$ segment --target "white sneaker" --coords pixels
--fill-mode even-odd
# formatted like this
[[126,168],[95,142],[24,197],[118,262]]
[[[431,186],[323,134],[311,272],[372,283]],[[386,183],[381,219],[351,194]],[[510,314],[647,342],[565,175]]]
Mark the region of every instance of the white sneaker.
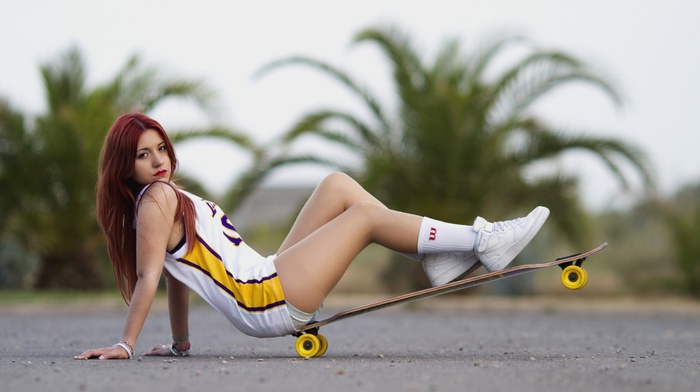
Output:
[[506,268],[511,262],[524,248],[532,239],[545,222],[549,214],[549,209],[540,206],[536,208],[526,217],[506,221],[490,223],[480,216],[476,218],[473,227],[477,234],[474,253],[489,272],[499,271]]
[[422,264],[430,283],[433,287],[440,286],[457,280],[465,276],[480,267],[477,256],[472,252],[446,252],[444,253],[433,253],[425,254],[423,259]]

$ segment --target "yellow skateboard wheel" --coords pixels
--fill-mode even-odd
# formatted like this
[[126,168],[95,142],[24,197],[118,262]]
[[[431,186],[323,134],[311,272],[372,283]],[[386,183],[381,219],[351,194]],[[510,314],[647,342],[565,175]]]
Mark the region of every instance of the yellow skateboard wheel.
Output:
[[320,343],[320,346],[318,351],[315,356],[315,357],[319,357],[323,355],[324,355],[327,350],[328,346],[328,341],[323,335],[319,334],[315,337],[317,337]]
[[563,270],[561,276],[561,280],[563,285],[567,288],[572,290],[576,290],[580,289],[586,285],[587,281],[587,274],[585,270],[578,266],[574,265],[570,265]]
[[311,358],[320,354],[317,353],[321,352],[321,344],[320,340],[317,336],[310,334],[302,334],[297,338],[295,346],[296,351],[298,355],[304,358]]

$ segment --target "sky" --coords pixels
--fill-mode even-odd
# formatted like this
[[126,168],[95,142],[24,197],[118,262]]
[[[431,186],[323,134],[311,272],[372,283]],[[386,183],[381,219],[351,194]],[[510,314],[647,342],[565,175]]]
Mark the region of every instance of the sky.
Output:
[[[360,110],[359,104],[332,80],[303,68],[288,67],[257,78],[253,76],[264,64],[292,55],[304,55],[339,66],[355,77],[389,103],[393,99],[388,62],[372,44],[351,45],[353,35],[367,27],[396,26],[407,32],[428,59],[447,38],[460,38],[467,51],[477,49],[481,39],[497,33],[522,34],[539,48],[561,50],[581,58],[612,81],[625,98],[620,108],[592,87],[574,85],[558,90],[538,103],[535,109],[547,122],[583,135],[614,137],[634,144],[647,154],[662,196],[671,194],[683,185],[700,181],[700,154],[697,149],[700,126],[700,45],[699,2],[691,0],[642,1],[630,0],[461,0],[404,1],[386,0],[339,2],[316,0],[272,1],[179,1],[1,0],[0,5],[0,94],[26,113],[44,112],[46,103],[38,67],[76,45],[82,52],[88,66],[88,82],[92,85],[110,80],[133,54],[170,75],[202,79],[218,93],[216,121],[247,132],[259,143],[271,142],[306,111],[327,106]],[[216,194],[232,182],[249,161],[236,147],[210,141],[184,143],[178,151],[182,171],[199,176],[210,191]],[[560,170],[581,176],[583,201],[592,208],[618,206],[636,200],[642,192],[638,176],[629,171],[632,187],[624,191],[602,164],[589,155],[573,153],[558,162]],[[152,114],[168,129],[200,125],[208,118],[189,104],[170,102]],[[326,171],[307,167],[281,170],[266,183],[273,185],[315,184]],[[334,151],[331,147],[308,142],[308,148]]]

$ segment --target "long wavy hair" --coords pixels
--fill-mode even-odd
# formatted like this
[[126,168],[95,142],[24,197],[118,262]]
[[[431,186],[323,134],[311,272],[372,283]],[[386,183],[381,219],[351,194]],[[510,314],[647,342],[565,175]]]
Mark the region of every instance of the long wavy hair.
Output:
[[[128,305],[135,289],[137,279],[136,270],[136,230],[134,223],[136,197],[143,187],[133,179],[137,146],[138,141],[144,131],[151,129],[157,131],[164,140],[171,165],[170,172],[174,173],[177,167],[177,161],[172,144],[163,127],[155,120],[143,114],[137,113],[128,113],[119,117],[109,130],[100,154],[97,188],[97,220],[105,235],[110,259],[118,286],[125,301]],[[195,238],[195,224],[196,214],[192,200],[177,190],[178,204],[175,217],[183,217],[186,238]]]

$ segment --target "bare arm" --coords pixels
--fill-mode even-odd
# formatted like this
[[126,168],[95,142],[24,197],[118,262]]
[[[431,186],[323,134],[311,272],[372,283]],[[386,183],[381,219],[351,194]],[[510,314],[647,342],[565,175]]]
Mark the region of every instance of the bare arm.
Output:
[[173,338],[177,339],[176,343],[179,348],[183,348],[189,345],[189,331],[188,322],[189,300],[189,288],[179,281],[168,274],[167,275],[168,301],[171,327]]
[[[138,217],[136,230],[137,278],[135,290],[132,296],[122,338],[128,345],[133,346],[137,340],[152,304],[163,268],[168,241],[173,231],[173,225],[177,202],[175,191],[170,186],[163,184],[154,184],[145,194],[138,208]],[[101,359],[128,358],[128,352],[121,346],[117,346],[86,351],[75,358],[82,359],[97,357]]]
[[[174,348],[185,354],[190,348],[188,321],[189,301],[189,288],[185,285],[170,275],[166,270],[165,272],[167,284],[168,303],[172,335]],[[149,351],[144,354],[148,356],[168,356],[173,355],[170,345],[160,344],[155,346]]]

